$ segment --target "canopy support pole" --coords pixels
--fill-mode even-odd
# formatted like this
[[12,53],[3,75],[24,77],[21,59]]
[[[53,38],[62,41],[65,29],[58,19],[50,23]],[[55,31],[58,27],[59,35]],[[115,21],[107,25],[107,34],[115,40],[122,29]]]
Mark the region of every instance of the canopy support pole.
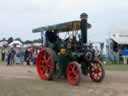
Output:
[[45,37],[44,36],[45,32],[41,32],[41,42],[44,47],[45,44]]

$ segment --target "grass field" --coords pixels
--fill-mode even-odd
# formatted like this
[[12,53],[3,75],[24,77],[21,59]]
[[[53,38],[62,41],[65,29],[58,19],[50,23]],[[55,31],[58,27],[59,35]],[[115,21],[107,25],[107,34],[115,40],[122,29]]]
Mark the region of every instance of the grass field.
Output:
[[104,66],[105,70],[114,71],[128,71],[128,64],[105,64]]
[[35,66],[5,66],[6,62],[2,62],[0,59],[0,96],[128,96],[128,75],[127,77],[128,71],[128,63],[127,65],[121,64],[104,64],[105,74],[106,72],[105,78],[102,83],[95,83],[90,80],[89,77],[83,77],[81,81],[79,86],[72,86],[69,84],[68,84],[66,80],[59,80],[47,81],[41,80],[37,74],[37,70],[36,70]]
[[127,77],[128,71],[128,65],[120,64],[105,64],[104,66],[106,75],[102,83],[96,83],[91,81],[88,76],[84,77],[81,78],[80,85],[78,86],[73,86],[67,83],[67,80],[61,80],[45,81],[40,79],[37,73],[35,66],[25,66],[27,65],[21,66],[12,65],[14,66],[7,66],[3,64],[7,64],[4,62],[0,62],[0,96],[128,96],[128,75]]
[[[128,64],[105,64],[103,65],[105,69],[105,70],[114,71],[128,71]],[[6,64],[6,62],[2,62],[0,59],[0,64]]]
[[[108,68],[108,70],[106,70],[106,74],[104,79],[103,82],[99,83],[92,82],[89,78],[89,76],[83,77],[81,78],[79,86],[73,86],[69,84],[68,84],[67,80],[57,80],[47,81],[41,80],[37,74],[36,68],[33,66],[6,66],[3,64],[1,64],[0,67],[0,96],[128,96],[128,75],[127,77],[128,71],[107,71],[112,67],[114,66],[112,65],[105,65],[105,68]],[[121,69],[122,70],[124,68],[120,67]],[[117,64],[116,66],[118,66]],[[115,69],[117,70],[117,68]]]

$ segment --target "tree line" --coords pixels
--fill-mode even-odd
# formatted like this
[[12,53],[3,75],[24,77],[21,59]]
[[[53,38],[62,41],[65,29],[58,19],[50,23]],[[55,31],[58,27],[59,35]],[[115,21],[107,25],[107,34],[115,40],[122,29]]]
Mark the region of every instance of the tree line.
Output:
[[9,44],[15,40],[19,41],[24,44],[37,43],[41,43],[41,39],[40,38],[32,40],[27,40],[23,41],[22,39],[18,37],[18,38],[9,37],[8,39],[4,38],[1,40],[0,41],[7,41],[8,43]]

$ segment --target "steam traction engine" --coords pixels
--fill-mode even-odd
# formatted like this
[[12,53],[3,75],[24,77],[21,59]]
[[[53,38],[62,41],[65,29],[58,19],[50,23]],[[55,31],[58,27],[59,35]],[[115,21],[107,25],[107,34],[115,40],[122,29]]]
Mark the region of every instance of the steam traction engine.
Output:
[[[87,29],[92,27],[91,26],[91,25],[87,23],[87,17],[88,17],[86,13],[82,13],[80,17],[81,19],[81,21],[75,21],[58,24],[44,27],[41,27],[33,30],[33,32],[41,32],[44,34],[45,32],[45,42],[43,42],[43,46],[44,45],[38,56],[37,61],[37,70],[40,77],[44,80],[51,80],[59,78],[66,78],[69,83],[73,85],[75,85],[79,84],[81,78],[81,74],[88,75],[91,79],[92,80],[96,82],[100,82],[103,80],[104,76],[104,69],[103,69],[101,61],[95,56],[95,50],[94,50],[92,45],[91,44],[87,44]],[[64,34],[68,34],[66,39],[63,39],[59,38],[58,34],[63,32],[67,32]],[[78,30],[81,30],[80,34],[77,33],[79,33]]]

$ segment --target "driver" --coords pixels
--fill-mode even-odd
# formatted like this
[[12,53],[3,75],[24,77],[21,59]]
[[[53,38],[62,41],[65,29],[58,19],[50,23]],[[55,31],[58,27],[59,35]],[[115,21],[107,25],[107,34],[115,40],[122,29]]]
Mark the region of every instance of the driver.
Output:
[[46,32],[46,40],[50,42],[51,43],[55,43],[57,41],[58,35],[57,37],[57,32],[56,31],[52,31],[50,30]]

